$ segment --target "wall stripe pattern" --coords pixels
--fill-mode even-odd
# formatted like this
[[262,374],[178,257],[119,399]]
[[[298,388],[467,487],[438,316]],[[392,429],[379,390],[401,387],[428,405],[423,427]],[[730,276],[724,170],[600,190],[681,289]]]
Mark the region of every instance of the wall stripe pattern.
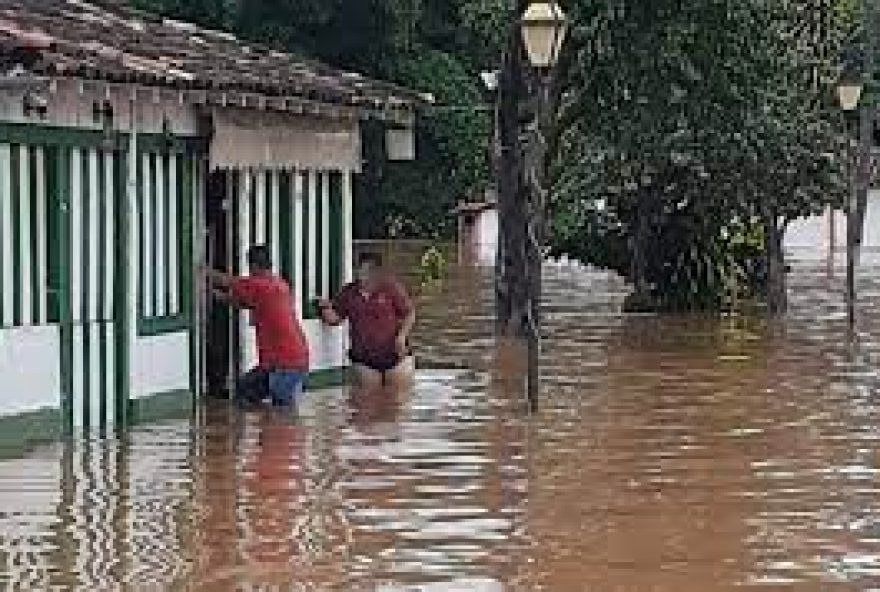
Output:
[[0,144],[0,290],[2,294],[0,301],[0,327],[15,327],[44,325],[58,319],[56,314],[50,314],[48,276],[48,199],[46,183],[46,149],[41,146]]
[[122,162],[117,154],[97,149],[73,148],[65,155],[69,160],[69,202],[68,215],[70,249],[68,266],[70,281],[69,309],[65,317],[69,318],[72,361],[70,371],[68,408],[72,425],[89,429],[104,429],[115,425],[121,415],[121,395],[117,378],[117,325],[115,318],[117,286],[118,222],[117,210],[122,199],[120,177]]
[[[137,173],[138,199],[139,273],[138,284],[139,316],[141,320],[178,319],[181,323],[168,325],[169,330],[182,330],[186,328],[185,318],[187,314],[185,303],[187,291],[182,283],[185,267],[190,261],[189,254],[180,250],[190,229],[185,222],[192,219],[192,212],[182,210],[193,206],[193,161],[191,156],[145,152],[138,156],[139,165]],[[143,323],[140,332],[148,334],[158,332],[145,327]]]

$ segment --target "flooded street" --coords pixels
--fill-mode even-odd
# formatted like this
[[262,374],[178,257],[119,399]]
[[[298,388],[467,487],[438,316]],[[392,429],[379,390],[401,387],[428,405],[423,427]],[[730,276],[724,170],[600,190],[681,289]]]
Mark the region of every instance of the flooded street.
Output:
[[116,439],[55,444],[0,463],[0,586],[12,590],[301,590],[378,591],[714,592],[741,589],[823,592],[880,590],[880,306],[880,258],[861,292],[867,303],[858,344],[847,344],[841,272],[829,279],[825,261],[793,262],[790,317],[778,324],[747,318],[620,316],[624,287],[613,275],[566,266],[548,266],[545,358],[542,408],[531,419],[526,413],[515,367],[492,337],[491,271],[453,269],[446,283],[421,293],[416,345],[420,370],[415,391],[398,405],[378,400],[351,400],[344,389],[309,394],[297,420],[267,412],[243,414],[217,402],[202,406],[195,416],[136,428]]

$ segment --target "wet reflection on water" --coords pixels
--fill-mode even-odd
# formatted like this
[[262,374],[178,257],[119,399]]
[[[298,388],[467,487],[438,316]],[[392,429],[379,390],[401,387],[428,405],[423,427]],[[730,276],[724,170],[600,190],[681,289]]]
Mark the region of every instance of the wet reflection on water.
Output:
[[421,369],[415,389],[398,400],[334,390],[310,395],[298,419],[268,411],[243,414],[220,404],[205,405],[195,417],[137,428],[117,439],[58,444],[0,464],[0,585],[11,590],[187,590],[498,591],[502,590],[711,592],[735,589],[829,591],[880,590],[880,413],[877,406],[880,315],[870,304],[880,283],[867,278],[865,320],[857,345],[846,344],[840,275],[830,278],[822,262],[795,264],[791,317],[779,324],[744,318],[621,317],[622,285],[609,275],[563,266],[549,268],[544,397],[541,411],[529,420],[525,414],[516,356],[492,339],[490,274],[456,269],[445,286],[423,294],[418,339]]

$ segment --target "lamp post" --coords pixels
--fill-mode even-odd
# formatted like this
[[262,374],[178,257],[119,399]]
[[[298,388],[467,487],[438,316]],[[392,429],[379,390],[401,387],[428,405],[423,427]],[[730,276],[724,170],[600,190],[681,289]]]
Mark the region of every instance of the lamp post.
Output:
[[[527,397],[532,410],[537,409],[539,384],[539,366],[541,333],[540,310],[544,229],[544,210],[547,192],[545,174],[547,144],[545,133],[552,115],[549,92],[554,67],[557,63],[567,31],[567,19],[557,1],[519,1],[520,18],[518,30],[511,39],[505,66],[500,76],[498,131],[500,148],[499,193],[500,232],[496,290],[498,310],[498,324],[500,332],[525,339],[527,347]],[[529,60],[530,72],[523,72],[523,56]],[[529,115],[523,128],[523,111]],[[521,100],[527,105],[527,110],[522,109]]]
[[837,94],[839,105],[846,118],[848,131],[848,143],[852,142],[850,137],[855,133],[858,138],[858,150],[853,160],[853,170],[847,195],[846,207],[847,219],[846,282],[846,295],[847,317],[850,329],[855,325],[855,271],[857,256],[858,234],[861,230],[858,224],[858,204],[859,198],[862,142],[860,125],[853,125],[853,116],[858,109],[859,103],[863,90],[863,85],[860,75],[849,71],[842,75],[837,87]]

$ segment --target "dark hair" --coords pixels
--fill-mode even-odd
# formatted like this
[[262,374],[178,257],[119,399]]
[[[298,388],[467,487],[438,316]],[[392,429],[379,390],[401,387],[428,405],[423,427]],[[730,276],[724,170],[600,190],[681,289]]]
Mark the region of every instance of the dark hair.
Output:
[[263,245],[255,245],[250,247],[247,254],[248,264],[252,272],[253,271],[271,271],[272,265],[270,252],[267,246]]
[[382,255],[378,253],[374,252],[363,252],[358,255],[357,262],[357,266],[359,267],[365,264],[371,264],[375,267],[381,267],[383,263]]

